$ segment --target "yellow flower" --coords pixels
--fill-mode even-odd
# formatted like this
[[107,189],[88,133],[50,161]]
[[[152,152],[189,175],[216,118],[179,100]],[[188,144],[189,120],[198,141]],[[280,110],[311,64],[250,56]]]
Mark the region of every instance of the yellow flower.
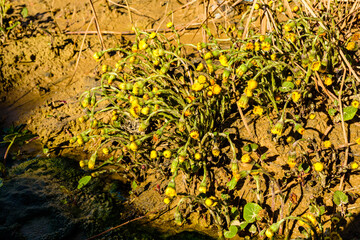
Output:
[[262,42],[265,40],[265,36],[263,35],[262,34],[259,38],[259,41]]
[[252,51],[254,48],[254,44],[251,42],[247,42],[245,46],[245,49],[249,51]]
[[157,151],[153,150],[150,152],[150,159],[156,159],[157,157]]
[[86,167],[85,166],[85,162],[86,161],[82,160],[79,162],[79,166],[82,168]]
[[187,110],[184,112],[184,116],[187,117],[191,115],[192,114],[191,110],[187,109],[189,110]]
[[210,198],[206,198],[205,203],[206,206],[211,207],[213,204],[213,200]]
[[254,6],[254,10],[258,10],[260,7],[260,6],[257,2]]
[[207,191],[206,186],[200,186],[199,188],[199,192],[202,193],[204,193],[204,195]]
[[133,103],[129,111],[132,116],[136,118],[138,118],[140,114],[142,109],[140,105],[136,103],[134,105]]
[[252,79],[248,81],[247,85],[249,90],[253,90],[257,88],[258,86],[258,82],[256,80]]
[[149,36],[150,39],[154,39],[157,35],[157,33],[155,32],[151,32]]
[[320,162],[317,162],[313,164],[314,170],[318,172],[319,172],[323,171],[324,167],[324,164]]
[[102,149],[102,152],[106,155],[110,153],[108,152],[110,152],[108,148],[106,148],[106,147]]
[[296,165],[296,161],[293,160],[293,159],[289,159],[288,158],[287,163],[290,168],[294,168]]
[[353,100],[351,104],[354,108],[359,108],[359,101],[357,100]]
[[293,43],[295,43],[296,39],[296,34],[294,33],[287,33],[285,36],[285,38],[289,41]]
[[254,47],[256,52],[259,51],[260,51],[260,43],[259,42],[255,42],[255,47]]
[[220,94],[222,89],[220,85],[216,84],[215,83],[212,87],[212,92],[216,95]]
[[207,66],[209,74],[212,74],[214,71],[214,66],[213,65],[209,63],[208,65],[207,63]]
[[298,130],[298,134],[299,132],[302,136],[304,134],[305,130],[303,127],[299,127],[301,128],[298,128],[297,132]]
[[265,232],[265,234],[268,238],[272,238],[274,235],[273,231],[272,230],[268,228]]
[[360,165],[356,162],[352,162],[350,165],[350,168],[354,170],[356,170],[359,166]]
[[[317,221],[313,214],[309,213],[304,213],[306,214],[302,215],[302,218],[307,221],[311,223],[314,227],[315,226],[317,225]],[[304,221],[299,220],[301,221],[298,222],[300,226],[308,227],[308,223]]]
[[293,26],[292,24],[285,24],[284,27],[283,26],[285,32],[290,32],[292,30]]
[[192,90],[197,92],[202,90],[204,86],[204,85],[198,82],[195,82],[192,86]]
[[244,154],[241,158],[241,162],[246,163],[248,163],[252,161],[252,160],[249,154]]
[[171,198],[175,196],[176,196],[176,192],[175,188],[168,186],[165,191],[165,195]]
[[164,197],[164,203],[168,205],[170,202],[171,201],[170,198],[166,197],[165,199]]
[[190,137],[196,140],[199,138],[199,132],[196,130],[192,130],[190,133]]
[[239,99],[237,103],[240,108],[246,108],[248,107],[248,103],[249,99],[246,95],[242,95],[240,99]]
[[286,142],[289,144],[294,143],[295,140],[294,137],[290,136],[288,138],[287,136]]
[[360,138],[358,138],[354,141],[359,145],[360,145]]
[[248,97],[252,97],[253,95],[253,91],[249,89],[248,88],[247,86],[244,90],[245,95]]
[[164,157],[166,158],[170,158],[172,154],[170,150],[165,150],[163,153]]
[[204,68],[204,67],[203,63],[199,63],[196,69],[196,71],[200,71],[199,72],[203,70]]
[[350,51],[354,51],[356,47],[356,43],[352,41],[351,41],[347,43],[346,48],[346,49]]
[[299,9],[298,5],[297,7],[296,5],[292,10],[292,12],[297,12]]
[[197,50],[199,50],[199,51],[203,49],[204,48],[206,48],[206,43],[200,42],[198,42],[197,45]]
[[292,93],[291,97],[294,103],[295,101],[295,103],[298,102],[301,97],[301,94],[298,92],[296,91]]
[[209,207],[215,207],[217,205],[217,201],[216,197],[212,196],[208,198],[207,197],[205,201],[205,205]]
[[195,153],[194,157],[196,161],[197,160],[201,160],[202,157],[201,153]]
[[328,140],[323,142],[323,147],[326,149],[331,147],[332,145],[331,141]]
[[141,40],[139,43],[139,48],[140,50],[144,50],[148,47],[148,43],[147,45],[146,40]]
[[138,150],[138,146],[136,142],[132,141],[134,142],[131,142],[129,147],[132,151],[136,152]]
[[271,44],[268,42],[264,42],[261,44],[261,48],[262,50],[268,52],[266,51],[270,51],[271,47]]
[[227,55],[221,55],[219,58],[219,60],[222,66],[228,66],[228,60],[226,56]]
[[94,60],[99,61],[100,59],[104,54],[103,52],[95,52],[93,55]]
[[133,53],[136,53],[138,51],[138,47],[137,44],[133,44],[131,49]]
[[206,53],[204,57],[204,60],[208,60],[212,58],[213,57],[212,52],[210,52],[210,51]]
[[105,72],[109,71],[110,69],[109,70],[110,67],[106,65],[102,65],[102,71]]
[[317,62],[313,62],[311,68],[313,71],[319,71],[319,70],[321,66],[321,62],[319,61],[315,61]]
[[173,22],[168,22],[166,25],[167,28],[169,28],[173,27]]
[[264,111],[264,109],[260,106],[255,106],[253,110],[253,113],[256,115],[262,116],[262,115]]
[[277,59],[277,54],[274,53],[273,55],[272,53],[270,57],[272,61],[276,61]]
[[309,119],[313,120],[314,118],[315,120],[316,114],[313,112],[309,114]]
[[186,159],[186,156],[181,156],[180,154],[179,159],[179,163],[183,163]]
[[324,80],[325,85],[329,86],[333,83],[332,78],[331,78],[328,76],[326,76]]
[[220,151],[218,147],[214,147],[212,150],[212,153],[214,157],[218,157],[220,155]]
[[276,135],[281,136],[282,134],[283,129],[284,127],[284,123],[281,121],[279,121],[272,127],[271,132],[271,133]]
[[201,84],[205,84],[207,82],[207,78],[203,75],[200,75],[198,78],[198,82]]

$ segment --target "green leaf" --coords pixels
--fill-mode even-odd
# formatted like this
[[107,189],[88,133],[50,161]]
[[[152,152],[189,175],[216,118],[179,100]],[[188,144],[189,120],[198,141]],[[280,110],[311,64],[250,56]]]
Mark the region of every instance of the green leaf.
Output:
[[250,152],[251,150],[251,146],[252,145],[248,144],[244,146],[243,149],[245,152]]
[[345,107],[343,110],[343,115],[344,121],[347,121],[353,119],[356,114],[358,109],[352,106],[347,106],[349,107]]
[[256,224],[252,224],[250,228],[249,227],[249,232],[253,234],[257,232],[257,229],[255,225]]
[[265,160],[267,158],[267,154],[265,153],[263,154],[262,154],[260,158],[261,160]]
[[21,23],[18,21],[17,21],[11,26],[6,28],[6,30],[10,30],[14,28]]
[[292,90],[292,88],[293,90],[295,86],[294,83],[285,81],[285,82],[282,83],[282,87],[281,87],[278,89],[282,92],[288,92]]
[[132,190],[135,190],[138,186],[136,182],[137,181],[132,181],[131,186]]
[[224,232],[225,239],[226,238],[231,238],[235,237],[238,231],[238,229],[235,225],[231,225],[229,228],[229,230]]
[[90,176],[85,176],[81,178],[78,182],[78,187],[76,188],[81,189],[83,187],[88,184],[92,177]]
[[240,230],[242,230],[246,228],[249,223],[246,221],[242,222],[240,224]]
[[255,203],[247,203],[244,208],[243,217],[248,223],[252,223],[256,221],[257,218],[259,213],[262,209],[263,208],[259,205]]
[[300,164],[298,168],[300,172],[301,171],[304,171],[306,173],[310,171],[310,167],[309,164],[305,163],[301,163],[303,164]]
[[226,200],[230,199],[230,195],[226,194],[221,194],[221,198],[224,200]]
[[233,213],[237,212],[238,209],[236,207],[232,207],[231,210],[232,215]]
[[348,202],[348,197],[344,192],[340,191],[335,191],[333,196],[333,200],[336,205],[339,206],[345,204],[349,203]]
[[257,150],[259,146],[255,143],[253,143],[249,146],[251,146],[251,150],[254,152]]
[[25,18],[28,16],[28,9],[25,7],[24,7],[21,12],[22,17]]
[[336,114],[337,110],[335,109],[330,109],[329,108],[328,113],[330,116],[334,116]]
[[237,180],[234,178],[232,178],[231,181],[228,182],[227,185],[229,189],[229,190],[233,190],[236,186],[237,184]]

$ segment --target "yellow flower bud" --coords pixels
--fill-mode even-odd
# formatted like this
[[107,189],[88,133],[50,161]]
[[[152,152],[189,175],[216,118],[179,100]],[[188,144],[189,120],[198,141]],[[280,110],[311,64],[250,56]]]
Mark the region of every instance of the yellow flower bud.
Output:
[[323,171],[324,167],[324,164],[320,162],[317,162],[313,164],[314,170],[318,172],[319,172]]

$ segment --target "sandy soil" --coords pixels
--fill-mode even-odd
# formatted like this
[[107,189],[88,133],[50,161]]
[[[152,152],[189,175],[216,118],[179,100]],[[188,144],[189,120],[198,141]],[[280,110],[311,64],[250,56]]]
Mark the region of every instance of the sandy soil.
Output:
[[[74,1],[70,0],[54,1],[31,0],[27,1],[13,1],[14,6],[26,5],[29,11],[29,16],[23,22],[19,35],[7,40],[0,50],[1,67],[0,104],[0,122],[3,128],[11,125],[27,124],[28,129],[40,136],[34,149],[21,149],[23,156],[30,151],[32,156],[43,155],[42,146],[49,148],[51,156],[58,154],[64,157],[80,160],[87,157],[87,150],[68,148],[67,142],[71,136],[81,131],[81,127],[76,124],[76,119],[83,114],[78,101],[79,95],[98,83],[100,64],[92,60],[92,55],[102,48],[97,35],[95,25],[91,23],[88,35],[84,39],[84,34],[93,16],[90,4],[87,0]],[[70,233],[80,237],[72,239],[83,239],[84,232],[76,230],[77,224],[60,214],[47,202],[47,198],[53,196],[52,190],[39,198],[36,194],[40,191],[46,191],[48,183],[38,178],[34,179],[23,177],[11,179],[0,191],[0,206],[13,201],[15,205],[7,205],[4,211],[0,211],[3,215],[15,208],[14,217],[8,217],[4,227],[15,226],[19,218],[26,219],[19,232],[29,239],[50,239],[45,236],[62,236],[54,239],[65,239]],[[133,10],[133,23],[141,29],[164,28],[167,21],[171,20],[178,26],[201,23],[204,18],[204,8],[200,1],[181,9],[180,1],[134,0],[129,3]],[[104,34],[105,47],[112,47],[133,39],[132,35],[126,35],[131,29],[132,24],[123,1],[94,1],[94,5],[101,30],[114,32],[117,34]],[[268,170],[277,174],[280,179],[284,176],[284,167],[289,147],[281,147],[275,144],[271,137],[267,119],[261,118],[253,120],[250,126],[253,134],[257,136],[259,144],[267,149],[268,158],[273,160],[268,162]],[[157,174],[149,172],[149,176],[141,185],[136,195],[132,196],[131,203],[141,212],[156,211],[164,208],[162,197],[156,189],[158,184],[160,189],[166,188],[166,182],[159,179]],[[169,211],[152,221],[143,222],[163,232],[176,233],[186,230],[200,230],[212,236],[216,236],[216,232],[203,217],[195,214],[186,226],[176,227],[173,222],[173,211]],[[320,113],[317,118],[308,122],[305,138],[315,138],[319,143],[329,125],[327,115]],[[303,191],[298,185],[288,192],[298,194],[304,191],[303,199],[293,214],[301,214],[309,205],[310,200],[317,197],[318,183]],[[336,145],[343,144],[341,125],[336,124],[326,136]],[[31,204],[33,208],[49,209],[43,214],[29,212],[25,202],[19,202],[21,198],[25,201],[32,198],[37,199],[36,204]],[[346,185],[350,192],[358,194],[359,176],[354,174]],[[193,30],[184,34],[184,40],[196,42],[202,38],[201,31]],[[245,192],[237,192],[236,196],[245,196],[250,200],[255,198],[253,193],[254,183],[250,182],[249,187]],[[351,140],[360,135],[360,127],[356,123],[348,126]],[[234,126],[239,130],[241,139],[250,139],[241,122],[237,122]],[[54,229],[52,217],[54,214],[60,217],[55,221],[61,221],[65,228],[60,230]],[[219,181],[213,187],[224,185],[227,180],[225,173],[218,171]],[[322,201],[327,205],[332,205],[332,192],[328,191]],[[360,146],[352,146],[351,152],[360,154]],[[348,227],[349,234],[359,233],[359,229]],[[181,185],[182,180],[179,175],[179,191],[185,191],[185,186]],[[48,224],[34,233],[35,226],[43,226],[46,221]],[[172,10],[176,10],[172,16],[165,17]],[[360,200],[355,200],[352,206],[358,206]],[[109,57],[102,63],[111,62],[113,58]],[[45,238],[37,238],[30,234],[38,234]],[[270,196],[267,201],[270,207],[272,201]],[[247,120],[252,120],[250,114],[246,114]],[[359,157],[355,155],[355,160],[360,161]],[[279,207],[278,199],[274,204]],[[262,183],[264,190],[267,184]],[[36,180],[36,184],[28,184]],[[4,195],[8,191],[11,195]],[[354,214],[359,212],[356,208]]]

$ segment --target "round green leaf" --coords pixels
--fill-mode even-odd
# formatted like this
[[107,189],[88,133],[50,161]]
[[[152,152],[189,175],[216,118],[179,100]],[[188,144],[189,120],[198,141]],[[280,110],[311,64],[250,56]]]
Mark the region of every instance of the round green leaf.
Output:
[[344,121],[347,121],[353,119],[356,114],[358,109],[352,106],[347,106],[349,107],[345,107],[343,110],[343,115]]
[[336,205],[339,206],[343,204],[347,204],[348,202],[348,197],[344,192],[340,191],[335,191],[333,196],[333,200]]
[[294,83],[285,81],[286,82],[283,82],[281,87],[278,89],[282,92],[288,92],[292,90],[292,88],[293,90],[295,86]]
[[78,182],[78,187],[76,188],[80,189],[84,186],[88,184],[91,179],[91,176],[85,176],[81,178]]
[[255,203],[247,203],[244,208],[243,216],[246,221],[250,223],[251,223],[255,222],[259,213],[262,209],[263,208],[259,205]]
[[238,229],[235,225],[231,225],[229,228],[229,230],[224,232],[224,236],[227,238],[231,238],[235,237],[238,231]]

